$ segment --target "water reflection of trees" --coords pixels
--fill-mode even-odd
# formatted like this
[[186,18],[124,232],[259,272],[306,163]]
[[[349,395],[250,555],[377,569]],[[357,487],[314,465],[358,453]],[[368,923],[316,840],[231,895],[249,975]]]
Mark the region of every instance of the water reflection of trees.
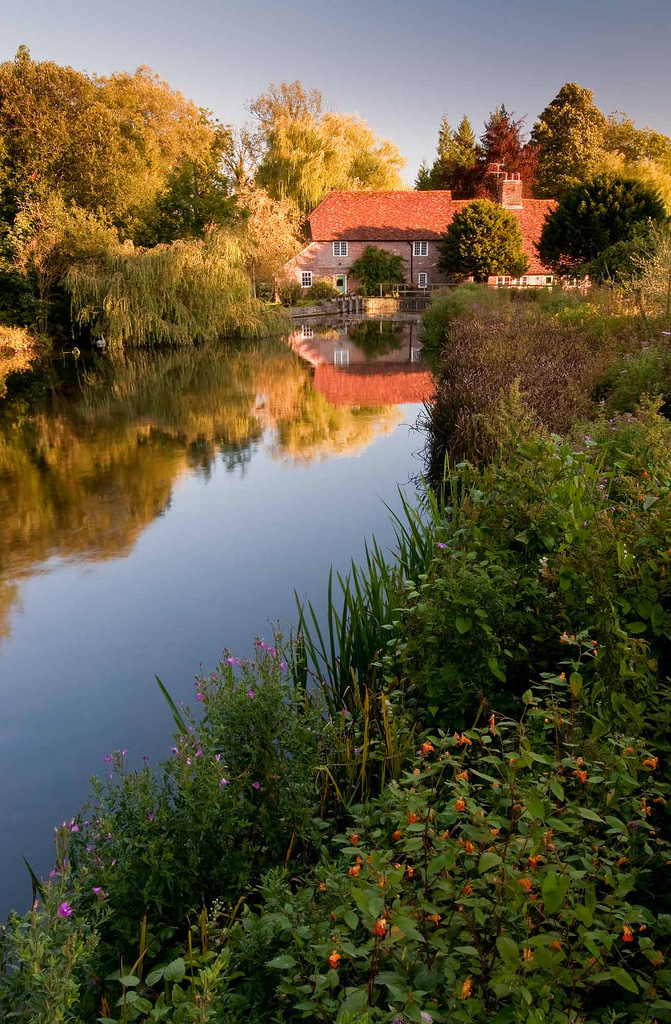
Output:
[[244,471],[267,430],[273,457],[306,460],[360,451],[379,432],[396,423],[396,411],[389,407],[366,409],[334,406],[312,389],[310,368],[286,346],[278,345],[229,349],[215,346],[157,353],[139,351],[113,358],[98,358],[79,372],[79,387],[30,404],[20,399],[6,404],[0,418],[0,638],[7,630],[10,610],[18,598],[17,582],[38,570],[50,557],[99,560],[127,555],[141,531],[168,507],[176,480],[189,471],[210,475],[216,462],[230,471]]

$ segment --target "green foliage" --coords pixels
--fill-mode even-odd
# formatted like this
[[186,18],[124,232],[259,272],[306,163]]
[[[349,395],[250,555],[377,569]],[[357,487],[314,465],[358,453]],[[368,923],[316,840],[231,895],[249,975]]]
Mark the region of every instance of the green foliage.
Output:
[[486,280],[489,275],[507,275],[518,276],[524,272],[527,261],[524,252],[521,232],[514,214],[487,200],[476,200],[457,212],[447,229],[440,247],[441,253],[439,261],[440,269],[459,278],[474,277],[476,281]]
[[386,321],[363,320],[349,327],[348,335],[359,349],[363,351],[367,359],[374,360],[390,352],[398,350],[403,342],[403,324]]
[[283,305],[291,306],[299,302],[302,297],[303,293],[299,282],[294,279],[289,279],[281,282],[278,286],[278,292],[280,300]]
[[580,275],[589,277],[591,283],[628,286],[632,284],[640,274],[642,263],[654,252],[654,227],[651,221],[640,221],[633,226],[630,236],[607,247],[596,257],[583,264],[580,268]]
[[575,83],[566,83],[540,115],[532,130],[531,139],[537,148],[538,162],[538,187],[541,195],[557,198],[576,185],[591,178],[599,169],[603,160],[606,119],[593,102],[592,90],[582,88]]
[[587,263],[596,259],[617,244],[631,240],[639,226],[650,222],[663,222],[666,218],[664,206],[654,191],[638,182],[601,174],[592,180],[569,189],[562,198],[559,204],[547,217],[538,245],[540,258],[560,274],[573,273]]
[[590,1008],[592,1020],[606,1022],[613,1008],[627,1021],[643,1020],[645,1011],[667,1020],[664,994],[649,990],[664,985],[669,919],[654,904],[655,875],[664,871],[669,848],[660,831],[665,787],[657,780],[656,759],[645,745],[610,735],[598,753],[589,742],[589,721],[576,714],[578,683],[552,673],[536,691],[525,694],[525,710],[516,720],[491,715],[489,725],[449,737],[438,731],[426,736],[401,778],[370,803],[353,808],[348,830],[336,836],[302,892],[285,887],[263,914],[275,932],[268,963],[289,1019],[339,1020],[342,1013],[368,1012],[371,1021],[563,1021]]
[[322,110],[321,94],[316,90],[308,94],[297,81],[272,87],[252,104],[250,109],[259,122],[263,153],[255,181],[275,199],[293,198],[304,212],[308,212],[316,206],[330,189],[391,189],[404,187],[399,174],[405,162],[394,143],[379,139],[365,121],[357,116]]
[[233,334],[253,337],[280,331],[285,321],[280,313],[268,310],[251,296],[249,280],[245,271],[245,248],[238,235],[213,228],[202,240],[179,240],[168,246],[157,246],[152,249],[135,249],[130,245],[107,259],[78,263],[70,266],[64,278],[64,284],[70,294],[74,320],[105,336],[112,346],[163,343],[191,344]]
[[384,289],[391,285],[405,282],[404,269],[405,265],[402,257],[373,245],[367,245],[359,258],[351,264],[350,274],[360,282],[362,294],[379,294],[380,286]]
[[[71,834],[68,854],[80,877],[109,893],[105,942],[121,949],[136,941],[138,928],[145,913],[153,923],[174,926],[216,898],[233,905],[248,885],[257,883],[261,872],[278,863],[299,863],[313,834],[312,820],[318,807],[315,774],[324,724],[317,699],[311,700],[288,681],[280,657],[271,645],[258,641],[256,661],[235,665],[237,659],[227,655],[217,671],[196,681],[196,698],[203,714],[198,720],[184,711],[172,756],[157,774],[148,768],[130,772],[120,751],[109,756],[113,778],[94,782],[93,803]],[[82,915],[94,900],[93,896],[81,903]]]
[[337,290],[333,285],[329,278],[315,280],[310,288],[306,291],[305,296],[307,299],[316,300],[330,299],[335,297],[339,294]]

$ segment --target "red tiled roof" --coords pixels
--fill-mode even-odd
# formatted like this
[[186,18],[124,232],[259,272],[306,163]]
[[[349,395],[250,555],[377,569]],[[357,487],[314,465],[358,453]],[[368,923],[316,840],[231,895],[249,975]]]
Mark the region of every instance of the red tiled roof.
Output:
[[[456,213],[473,200],[452,200],[450,191],[375,191],[361,192],[332,190],[309,216],[312,241],[331,241],[336,240],[363,241],[438,240]],[[528,257],[527,274],[542,274],[552,272],[540,262],[536,249],[546,215],[556,206],[556,200],[524,198],[522,209],[511,209],[520,223],[525,251]]]
[[309,216],[312,241],[330,241],[335,240],[364,241],[424,240],[439,239],[452,217],[450,191],[344,191],[332,190]]

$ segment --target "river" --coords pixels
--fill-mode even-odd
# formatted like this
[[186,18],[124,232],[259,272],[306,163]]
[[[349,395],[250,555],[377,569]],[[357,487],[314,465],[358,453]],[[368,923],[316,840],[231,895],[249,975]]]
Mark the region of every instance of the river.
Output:
[[0,834],[0,913],[29,906],[30,884],[22,854],[40,875],[51,868],[51,828],[76,812],[88,794],[88,776],[103,772],[106,753],[127,747],[130,764],[154,763],[170,751],[171,718],[154,678],[158,675],[176,699],[189,700],[198,667],[213,668],[225,646],[241,657],[251,653],[254,638],[295,622],[295,591],[323,612],[329,566],[345,569],[373,533],[387,547],[394,539],[384,502],[399,507],[397,485],[411,491],[421,468],[422,437],[415,424],[431,389],[431,374],[422,362],[416,324],[364,323],[298,326],[286,342],[226,345],[79,358],[62,355],[47,370],[19,379],[0,408],[0,682],[3,698],[0,738],[4,826]]

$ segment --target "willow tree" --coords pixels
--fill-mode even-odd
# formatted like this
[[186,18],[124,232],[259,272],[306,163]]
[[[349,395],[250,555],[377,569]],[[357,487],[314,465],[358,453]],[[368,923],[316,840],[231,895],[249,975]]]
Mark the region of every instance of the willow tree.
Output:
[[245,268],[248,250],[240,234],[211,228],[202,239],[181,240],[149,249],[136,248],[127,242],[118,253],[105,259],[74,264],[66,273],[64,283],[71,296],[73,320],[103,335],[112,346],[164,343],[186,344],[214,339],[226,335],[260,336],[279,331],[284,323],[283,315],[269,311],[252,297],[249,278]]
[[405,187],[399,173],[406,162],[393,142],[380,139],[366,122],[356,115],[322,110],[321,94],[307,93],[296,83],[276,87],[256,100],[251,109],[258,119],[263,148],[263,154],[257,173],[256,182],[275,199],[293,198],[303,211],[308,212],[317,205],[330,189],[399,189]]

